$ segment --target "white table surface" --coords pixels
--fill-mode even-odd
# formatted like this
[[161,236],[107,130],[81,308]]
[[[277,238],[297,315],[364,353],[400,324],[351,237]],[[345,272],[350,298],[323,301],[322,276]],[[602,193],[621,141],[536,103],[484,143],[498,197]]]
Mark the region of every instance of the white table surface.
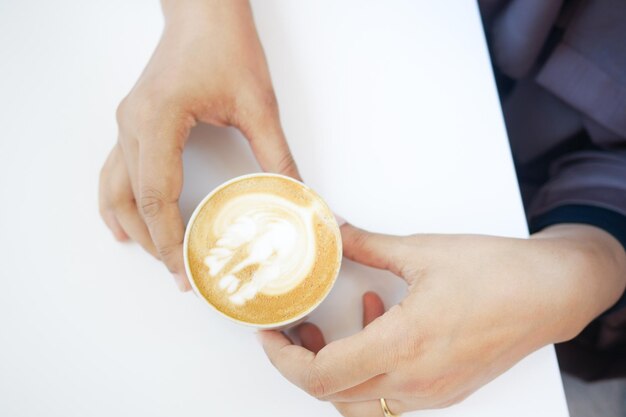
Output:
[[[179,294],[165,268],[132,244],[117,244],[97,216],[97,182],[100,167],[117,136],[113,109],[134,83],[158,39],[162,22],[158,1],[41,1],[0,2],[0,275],[0,416],[334,416],[331,405],[314,400],[285,381],[266,360],[251,330],[237,326],[212,313],[191,294]],[[360,226],[391,233],[430,232],[473,232],[524,237],[527,231],[477,8],[472,1],[275,1],[255,2],[256,19],[268,57],[288,137],[304,177],[336,211]],[[553,347],[546,347],[530,356],[458,406],[445,410],[419,412],[414,416],[565,417],[567,412]],[[217,184],[233,176],[258,170],[249,150],[236,131],[203,126],[195,129],[185,154],[185,187],[181,204],[187,218],[196,203]],[[347,262],[336,287],[312,318],[333,340],[359,329],[361,293],[372,288],[382,294],[388,305],[400,300],[405,288],[399,279]]]

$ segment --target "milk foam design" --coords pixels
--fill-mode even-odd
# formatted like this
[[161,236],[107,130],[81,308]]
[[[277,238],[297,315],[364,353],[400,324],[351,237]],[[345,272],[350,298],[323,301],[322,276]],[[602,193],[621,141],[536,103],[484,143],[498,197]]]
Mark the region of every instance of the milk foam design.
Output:
[[[240,196],[225,204],[214,220],[213,227],[214,235],[219,237],[214,247],[210,249],[209,254],[204,260],[210,276],[218,281],[218,288],[226,292],[230,301],[236,305],[242,305],[261,293],[267,295],[281,295],[293,289],[306,278],[313,265],[316,249],[315,235],[313,227],[313,216],[319,208],[315,206],[303,207],[276,195],[271,194],[253,193]],[[238,274],[248,267],[256,268],[250,278],[243,281]]]

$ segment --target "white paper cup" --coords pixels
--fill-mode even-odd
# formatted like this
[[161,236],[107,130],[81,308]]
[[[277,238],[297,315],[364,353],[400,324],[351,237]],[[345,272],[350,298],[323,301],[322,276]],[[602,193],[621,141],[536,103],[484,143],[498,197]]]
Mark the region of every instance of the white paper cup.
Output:
[[[191,285],[195,294],[202,302],[221,315],[234,322],[259,329],[273,329],[280,330],[292,327],[306,320],[309,314],[317,308],[328,295],[334,286],[341,266],[342,256],[342,250],[341,237],[337,223],[331,211],[321,197],[309,187],[301,182],[289,177],[280,174],[264,173],[255,173],[236,177],[221,184],[208,194],[198,205],[194,211],[189,221],[185,232],[183,249],[185,269]],[[337,230],[338,239],[337,264],[336,275],[332,278],[332,282],[325,294],[319,298],[319,300],[308,309],[302,313],[287,320],[274,323],[264,324],[253,323],[240,320],[230,316],[220,310],[214,305],[202,294],[197,286],[190,267],[187,254],[189,238],[191,227],[202,208],[217,192],[235,182],[250,178],[257,178],[259,177],[278,177],[295,183],[317,196],[333,218],[333,223]]]

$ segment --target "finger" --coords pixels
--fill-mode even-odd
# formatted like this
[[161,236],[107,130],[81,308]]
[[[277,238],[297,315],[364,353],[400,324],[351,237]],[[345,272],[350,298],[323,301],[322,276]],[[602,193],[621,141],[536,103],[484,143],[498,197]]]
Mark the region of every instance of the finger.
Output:
[[275,103],[264,103],[265,107],[254,111],[249,112],[248,118],[237,126],[249,141],[253,152],[259,164],[264,171],[277,173],[285,175],[301,180],[298,169],[285,137],[280,121],[278,109]]
[[117,207],[116,214],[117,218],[124,229],[132,240],[140,244],[142,248],[156,258],[159,259],[158,254],[145,223],[139,214],[136,206],[134,200],[133,201],[129,201]]
[[[392,384],[390,382],[392,378],[387,375],[379,375],[361,384],[349,389],[321,399],[335,402],[339,401],[346,402],[364,401],[378,399],[381,395],[385,396],[389,396],[394,394],[391,388]],[[321,330],[315,325],[311,323],[304,323],[297,328],[298,335],[302,341],[302,346],[316,354],[326,344]],[[364,296],[364,308],[373,310],[374,309],[378,310],[379,306],[382,306],[382,302],[378,296],[374,293],[366,293],[367,297]],[[371,311],[367,315],[374,318],[375,312]],[[384,306],[382,311],[379,315],[384,313]],[[368,301],[365,301],[366,297]]]
[[124,230],[118,221],[113,210],[112,198],[109,185],[111,181],[111,177],[114,171],[114,167],[116,158],[119,158],[117,147],[114,147],[108,156],[101,171],[99,181],[99,211],[103,220],[118,241],[125,241],[129,239],[129,237]]
[[373,292],[366,292],[363,296],[363,327],[365,327],[378,317],[384,314],[385,310],[383,302],[377,294]]
[[[382,396],[392,395],[394,393],[393,386],[393,378],[386,374],[382,374],[370,379],[363,383],[323,398],[325,400],[336,402],[345,402],[364,401],[376,399]],[[384,305],[380,297],[375,292],[368,292],[363,295],[363,326],[365,327],[385,312]]]
[[376,376],[395,369],[397,365],[398,353],[397,347],[401,345],[400,335],[397,334],[396,329],[400,324],[395,309],[385,314],[354,335],[330,343],[317,353],[311,372],[317,372],[318,385],[318,397],[323,397],[344,390],[362,383]]
[[[338,402],[333,404],[344,417],[383,417],[384,415],[380,399],[360,402],[344,403]],[[386,400],[386,403],[390,411],[395,414],[399,415],[407,411],[400,402],[392,400]]]
[[118,144],[117,146],[122,156],[122,159],[125,164],[126,171],[128,176],[131,189],[135,200],[138,200],[139,196],[138,185],[138,162],[139,146],[136,139],[132,139],[125,135],[120,134],[118,137]]
[[[390,392],[389,383],[390,377],[386,375],[378,375],[364,383],[335,394],[323,400],[338,401],[360,401],[376,399],[380,397],[381,393],[388,395],[393,394]],[[302,342],[302,346],[315,353],[319,352],[326,344],[322,333],[318,327],[310,323],[306,323],[298,327],[298,333]],[[363,297],[363,326],[366,326],[385,312],[383,303],[379,296],[373,292],[366,292]]]
[[181,291],[189,290],[190,286],[185,273],[183,258],[183,246],[184,226],[178,204],[178,199],[182,190],[183,174],[182,159],[183,143],[189,130],[184,131],[183,137],[177,137],[177,129],[171,126],[139,141],[138,186],[139,195],[138,208],[146,224],[159,256],[173,275],[178,286]]
[[266,337],[262,340],[267,354],[274,365],[289,380],[317,398],[321,398],[357,385],[375,376],[396,368],[399,355],[396,347],[401,346],[401,335],[394,329],[399,324],[401,317],[397,317],[397,310],[393,309],[355,335],[330,343],[321,349],[316,355],[309,350],[299,346],[283,346],[288,343],[280,336]]
[[316,354],[323,348],[326,344],[324,337],[320,329],[315,325],[311,323],[305,323],[297,327],[298,336],[300,337],[302,346]]
[[293,344],[289,338],[279,331],[269,330],[264,330],[257,333],[264,350],[270,361],[287,380],[306,391],[308,383],[306,373],[302,371],[306,369],[311,365],[316,355],[311,351],[303,347]]
[[[114,196],[113,211],[117,220],[128,236],[134,241],[138,243],[148,252],[152,255],[158,258],[155,247],[152,241],[145,223],[138,213],[126,166],[121,156],[118,156],[113,166],[109,181],[108,192]],[[119,147],[116,146],[116,150],[119,152]]]
[[111,231],[114,235],[115,239],[121,242],[128,241],[129,237],[126,233],[123,228],[118,221],[116,217],[112,211],[108,209],[101,209],[100,213],[103,220],[107,226]]
[[387,374],[380,374],[358,385],[319,399],[332,402],[334,403],[339,402],[349,403],[376,400],[382,397],[389,398],[397,394],[397,391],[394,387],[396,386],[394,377]]
[[346,222],[340,229],[342,234],[343,248],[343,253],[347,258],[359,263],[370,266],[375,268],[388,270],[399,276],[402,276],[402,269],[408,255],[408,250],[405,242],[404,237],[373,233],[357,228]]

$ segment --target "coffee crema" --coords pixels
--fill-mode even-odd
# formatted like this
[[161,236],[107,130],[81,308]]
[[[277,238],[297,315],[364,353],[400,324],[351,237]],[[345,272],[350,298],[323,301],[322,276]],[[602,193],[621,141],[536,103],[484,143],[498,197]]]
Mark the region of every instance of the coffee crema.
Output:
[[254,174],[233,179],[214,190],[198,207],[188,228],[185,243],[185,255],[189,274],[198,293],[220,312],[238,321],[254,325],[277,325],[290,322],[307,314],[328,294],[336,278],[341,262],[341,238],[335,218],[325,202],[307,186],[291,178],[275,174]]

